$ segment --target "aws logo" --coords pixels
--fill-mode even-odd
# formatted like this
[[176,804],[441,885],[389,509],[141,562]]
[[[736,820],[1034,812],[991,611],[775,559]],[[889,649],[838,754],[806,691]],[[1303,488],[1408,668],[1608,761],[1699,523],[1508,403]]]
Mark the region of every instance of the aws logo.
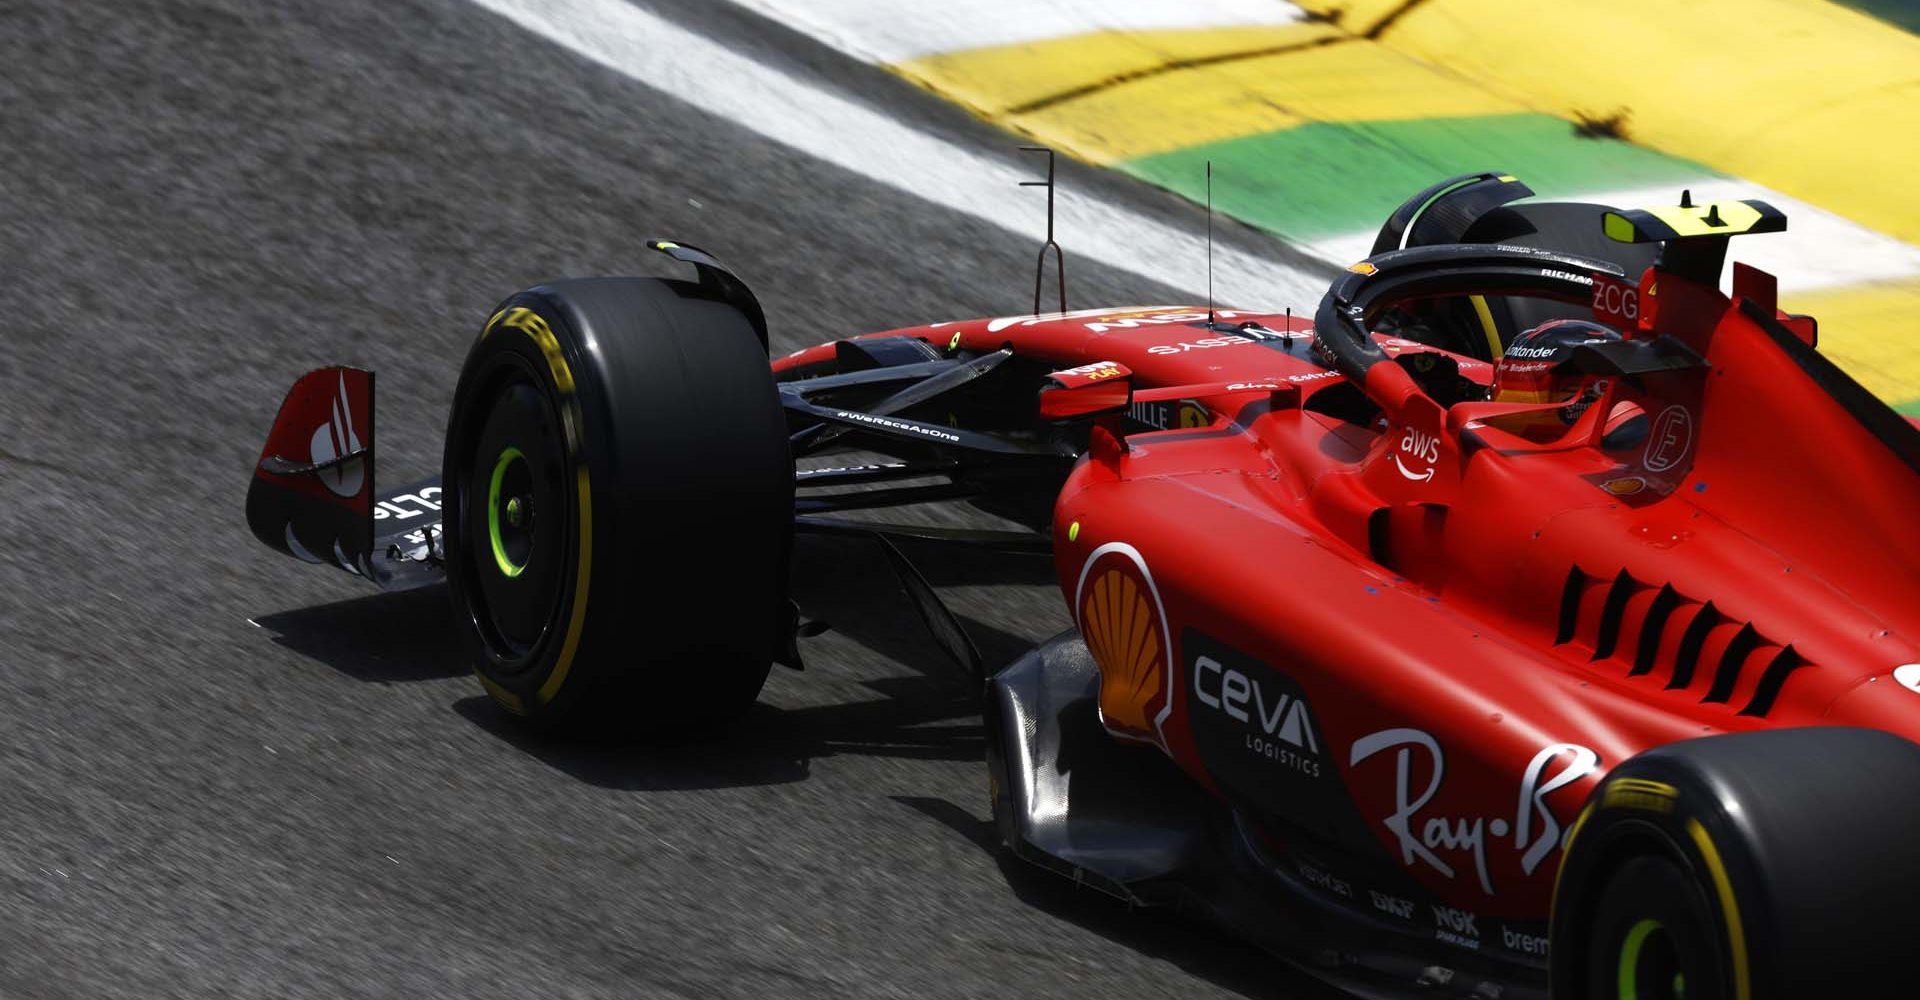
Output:
[[1144,559],[1134,546],[1112,541],[1095,548],[1083,566],[1074,599],[1079,628],[1100,671],[1098,706],[1104,727],[1115,736],[1165,746],[1162,727],[1171,709],[1171,637],[1160,597]]
[[[1436,464],[1441,456],[1438,434],[1429,434],[1408,426],[1400,439],[1396,453],[1389,456],[1401,475],[1407,479],[1420,482],[1431,482],[1434,478]],[[1408,456],[1404,461],[1401,455]],[[1409,461],[1414,464],[1410,468]]]

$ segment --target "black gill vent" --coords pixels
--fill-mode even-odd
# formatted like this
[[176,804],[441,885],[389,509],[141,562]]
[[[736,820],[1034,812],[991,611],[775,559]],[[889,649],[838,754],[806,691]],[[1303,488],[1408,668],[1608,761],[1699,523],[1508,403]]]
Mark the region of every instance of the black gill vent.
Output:
[[1684,689],[1691,684],[1700,653],[1708,636],[1717,626],[1724,624],[1729,620],[1719,613],[1711,600],[1701,605],[1682,633],[1680,644],[1673,661],[1671,676],[1667,685],[1668,689]]
[[1711,689],[1702,701],[1725,704],[1730,699],[1733,689],[1739,678],[1740,668],[1759,643],[1759,635],[1750,623],[1745,623],[1729,643],[1717,669]]
[[1563,591],[1558,631],[1554,645],[1564,645],[1573,639],[1578,621],[1579,602],[1587,584],[1587,577],[1577,566],[1571,569]]
[[1555,644],[1587,650],[1591,661],[1620,663],[1628,677],[1647,677],[1667,690],[1688,693],[1702,703],[1738,705],[1737,715],[1766,716],[1792,672],[1810,664],[1788,644],[1771,640],[1751,622],[1733,619],[1709,601],[1685,597],[1671,585],[1639,581],[1624,570],[1610,577],[1596,577],[1574,566],[1569,572],[1563,589]]
[[1679,594],[1669,585],[1663,585],[1651,604],[1643,622],[1630,675],[1636,676],[1645,675],[1653,670],[1660,641],[1668,620],[1680,603]]
[[1798,668],[1809,665],[1789,644],[1779,652],[1768,665],[1749,703],[1739,714],[1764,717],[1770,710],[1788,675]]
[[1635,582],[1623,569],[1615,578],[1608,590],[1603,608],[1593,659],[1597,660],[1611,657],[1614,653],[1627,603],[1635,592]]

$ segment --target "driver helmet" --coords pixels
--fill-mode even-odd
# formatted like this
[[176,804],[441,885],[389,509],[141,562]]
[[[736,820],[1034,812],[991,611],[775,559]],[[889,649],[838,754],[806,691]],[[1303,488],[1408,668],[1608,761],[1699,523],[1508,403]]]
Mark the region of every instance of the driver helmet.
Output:
[[1579,420],[1585,410],[1604,395],[1609,385],[1605,376],[1567,373],[1557,374],[1553,371],[1582,345],[1622,340],[1620,333],[1593,321],[1561,319],[1547,322],[1523,332],[1510,343],[1496,365],[1492,385],[1491,400],[1504,403],[1561,403],[1566,404],[1538,419],[1542,430],[1568,427]]

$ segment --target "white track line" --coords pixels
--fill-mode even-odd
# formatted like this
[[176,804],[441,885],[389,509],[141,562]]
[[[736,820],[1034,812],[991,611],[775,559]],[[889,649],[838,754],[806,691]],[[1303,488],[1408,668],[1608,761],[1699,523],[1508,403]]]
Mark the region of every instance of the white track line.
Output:
[[[856,58],[886,64],[922,55],[1076,35],[1095,31],[1288,23],[1305,15],[1285,0],[732,0]],[[1762,198],[1786,212],[1790,218],[1789,235],[1736,240],[1731,255],[1777,275],[1784,290],[1803,291],[1920,275],[1920,249],[1798,200],[1738,178],[1704,176],[1694,181],[1640,190],[1547,194],[1548,199],[1596,202],[1630,209],[1672,204],[1682,186],[1693,188],[1696,199]],[[1327,236],[1295,245],[1339,267],[1365,257],[1373,242],[1375,229]]]
[[[472,0],[477,5],[601,64],[797,151],[1010,231],[1009,239],[1036,240],[1044,225],[1039,193],[1014,186],[1037,175],[1033,166],[1018,168],[916,130],[880,112],[763,65],[622,0]],[[1206,247],[1199,233],[1172,227],[1065,187],[1057,193],[1057,234],[1068,253],[1185,290],[1197,300],[1206,293]],[[1217,245],[1214,251],[1214,289],[1221,303],[1311,312],[1325,291],[1334,271],[1307,272]]]
[[1305,17],[1301,8],[1281,0],[732,0],[870,63],[893,63],[920,56],[992,46],[1001,46],[1103,31],[1135,31],[1287,24]]

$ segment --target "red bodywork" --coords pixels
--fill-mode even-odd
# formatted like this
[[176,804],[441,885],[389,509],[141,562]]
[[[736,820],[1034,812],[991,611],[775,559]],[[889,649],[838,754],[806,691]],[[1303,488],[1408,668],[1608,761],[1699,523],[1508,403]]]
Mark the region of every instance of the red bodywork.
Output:
[[[1501,430],[1509,405],[1432,402],[1397,363],[1375,365],[1365,388],[1382,415],[1360,424],[1309,409],[1316,394],[1351,390],[1313,354],[1307,320],[1221,310],[1219,320],[1291,331],[1290,348],[1208,328],[1206,309],[1173,306],[947,323],[896,331],[944,348],[1000,349],[1067,368],[1107,360],[1132,370],[1136,414],[1167,429],[1116,436],[1100,432],[1058,496],[1053,527],[1059,583],[1102,671],[1101,716],[1111,734],[1158,745],[1195,779],[1262,818],[1280,850],[1360,837],[1400,880],[1301,870],[1322,891],[1405,919],[1412,882],[1443,905],[1520,927],[1545,919],[1565,831],[1607,769],[1652,746],[1720,731],[1836,723],[1880,727],[1920,741],[1920,695],[1892,677],[1895,667],[1920,661],[1920,475],[1726,295],[1653,271],[1635,288],[1599,283],[1595,312],[1635,337],[1656,328],[1703,354],[1711,366],[1636,399],[1610,396],[1554,441]],[[1637,412],[1648,431],[1630,447],[1605,447],[1604,432]],[[1767,284],[1743,271],[1740,283],[1775,316]],[[784,358],[776,369],[830,358],[831,345]],[[1487,383],[1491,365],[1458,358],[1462,375]],[[1500,934],[1469,919],[1454,937]],[[1431,349],[1387,338],[1389,355]]]

